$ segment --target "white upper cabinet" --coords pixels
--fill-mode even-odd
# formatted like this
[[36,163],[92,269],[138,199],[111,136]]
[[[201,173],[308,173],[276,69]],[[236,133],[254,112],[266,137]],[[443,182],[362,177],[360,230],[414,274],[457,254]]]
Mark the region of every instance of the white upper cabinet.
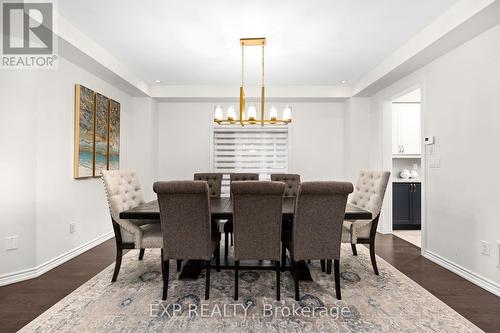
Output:
[[421,108],[419,103],[392,103],[392,151],[394,155],[421,155]]

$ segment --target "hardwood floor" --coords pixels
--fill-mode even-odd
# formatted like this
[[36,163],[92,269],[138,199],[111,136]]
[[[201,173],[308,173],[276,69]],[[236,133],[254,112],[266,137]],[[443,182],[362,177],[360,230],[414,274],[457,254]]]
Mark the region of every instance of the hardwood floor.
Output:
[[37,278],[2,287],[0,287],[0,332],[15,332],[34,319],[53,305],[62,299],[109,265],[115,261],[116,250],[115,247],[115,240],[111,239],[101,244],[56,268],[44,274]]
[[[376,248],[377,254],[401,271],[483,330],[490,332],[500,332],[500,298],[482,289],[424,258],[420,254],[420,249],[413,245],[397,237],[390,235],[377,235]],[[15,332],[49,308],[113,262],[116,252],[113,238],[64,264],[35,279],[22,282],[0,288],[0,332]]]

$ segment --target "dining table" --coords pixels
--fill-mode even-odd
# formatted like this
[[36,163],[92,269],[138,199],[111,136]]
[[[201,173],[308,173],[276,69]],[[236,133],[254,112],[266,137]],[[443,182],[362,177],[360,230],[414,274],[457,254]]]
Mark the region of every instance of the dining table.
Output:
[[[140,205],[135,207],[121,212],[118,216],[122,219],[127,219],[132,221],[149,220],[153,223],[160,223],[160,212],[157,199]],[[233,207],[231,197],[211,197],[209,201],[210,203],[210,210],[212,221],[232,219],[233,215]],[[192,260],[188,260],[183,266],[179,279],[192,280],[197,279],[202,269],[203,265],[202,261]],[[372,219],[372,213],[354,205],[347,203],[344,220],[368,220]],[[282,207],[282,221],[293,221],[294,210],[296,201],[294,197],[284,197]],[[254,270],[267,269],[274,269],[270,262],[266,263],[261,261],[256,264],[252,263],[240,262],[240,269],[250,269]],[[298,267],[299,273],[298,275],[300,280],[312,280],[307,263],[301,262]],[[229,258],[225,265],[221,265],[221,269],[234,269],[233,262]],[[287,266],[288,271],[291,266]]]

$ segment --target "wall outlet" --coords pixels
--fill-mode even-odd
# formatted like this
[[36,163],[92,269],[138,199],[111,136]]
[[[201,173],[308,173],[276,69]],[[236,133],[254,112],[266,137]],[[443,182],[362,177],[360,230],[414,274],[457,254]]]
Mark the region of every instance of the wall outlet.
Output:
[[69,231],[71,234],[76,232],[76,222],[70,222],[69,227]]
[[488,256],[490,256],[490,243],[486,241],[481,241],[481,254]]
[[18,236],[16,235],[12,236],[10,236],[6,237],[6,250],[14,250],[18,248]]
[[496,241],[497,249],[497,268],[500,268],[500,240],[498,240]]

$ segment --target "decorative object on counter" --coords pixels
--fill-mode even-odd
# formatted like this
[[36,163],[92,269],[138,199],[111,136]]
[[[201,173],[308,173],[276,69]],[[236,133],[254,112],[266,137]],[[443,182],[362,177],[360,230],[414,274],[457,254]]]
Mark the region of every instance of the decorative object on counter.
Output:
[[411,177],[411,174],[409,170],[407,169],[403,169],[400,174],[400,177],[404,179],[407,179]]
[[410,178],[418,178],[417,165],[415,164],[413,164],[413,170],[411,170],[410,174]]

